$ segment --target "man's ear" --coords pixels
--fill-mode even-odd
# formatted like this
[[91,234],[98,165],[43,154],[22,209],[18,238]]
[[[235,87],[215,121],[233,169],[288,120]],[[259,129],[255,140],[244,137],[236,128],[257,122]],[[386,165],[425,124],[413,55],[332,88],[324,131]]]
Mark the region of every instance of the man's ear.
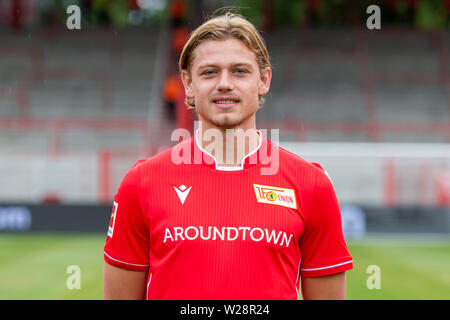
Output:
[[261,71],[260,80],[259,92],[259,96],[264,96],[269,90],[272,76],[272,72],[270,67],[267,67]]
[[194,96],[192,86],[192,78],[190,74],[187,70],[182,70],[181,73],[181,77],[185,91],[186,96],[189,98],[194,98]]

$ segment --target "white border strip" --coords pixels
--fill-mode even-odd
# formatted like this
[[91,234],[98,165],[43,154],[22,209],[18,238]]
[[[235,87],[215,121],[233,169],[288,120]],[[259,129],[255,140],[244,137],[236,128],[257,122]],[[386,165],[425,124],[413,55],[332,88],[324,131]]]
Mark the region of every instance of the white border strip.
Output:
[[298,266],[297,278],[294,286],[297,294],[297,299],[299,295],[299,293],[298,282],[300,278],[301,264],[302,258],[300,258]]
[[343,265],[348,264],[353,262],[353,260],[350,260],[350,261],[334,265],[325,267],[318,268],[306,269],[300,269],[303,271],[311,271],[327,269]]
[[150,273],[150,275],[147,285],[146,296],[146,300],[149,300],[149,294],[148,296],[149,286],[150,285],[152,278],[152,274],[154,273]]
[[136,266],[141,267],[147,267],[150,265],[148,264],[144,265],[136,264],[129,263],[113,258],[105,252],[103,253],[109,258],[114,261],[128,265]]
[[214,159],[215,165],[216,170],[223,171],[239,171],[244,169],[244,163],[246,159],[255,153],[259,150],[262,144],[263,137],[261,132],[258,129],[257,132],[260,138],[259,141],[257,148],[248,154],[241,160],[241,164],[239,167],[225,166],[219,166],[215,157],[211,154],[202,148],[198,141],[198,135],[199,129],[197,129],[195,135],[195,140],[198,147],[201,151],[209,156]]
[[297,154],[301,154],[302,157],[331,157],[354,158],[416,158],[420,159],[429,158],[450,158],[450,152],[447,143],[376,143],[338,142],[334,143],[320,142],[316,143],[310,142],[306,143],[302,142],[289,142],[280,142],[280,147]]

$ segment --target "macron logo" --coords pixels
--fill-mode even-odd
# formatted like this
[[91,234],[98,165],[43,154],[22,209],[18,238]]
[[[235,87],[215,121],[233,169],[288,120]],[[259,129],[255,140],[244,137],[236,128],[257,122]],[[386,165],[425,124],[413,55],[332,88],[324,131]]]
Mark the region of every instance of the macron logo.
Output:
[[178,196],[181,203],[184,204],[185,201],[192,187],[191,185],[188,189],[185,185],[182,185],[178,187],[174,186],[174,188]]

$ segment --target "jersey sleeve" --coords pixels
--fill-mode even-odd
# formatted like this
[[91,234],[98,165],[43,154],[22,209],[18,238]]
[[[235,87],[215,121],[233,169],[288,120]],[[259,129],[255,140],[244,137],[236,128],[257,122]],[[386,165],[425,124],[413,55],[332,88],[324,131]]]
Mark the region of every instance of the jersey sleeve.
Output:
[[343,235],[341,214],[334,188],[332,183],[327,173],[319,166],[315,164],[319,169],[317,172],[316,181],[312,195],[310,205],[305,216],[305,227],[302,235],[300,239],[300,247],[302,258],[300,268],[300,273],[302,277],[316,277],[329,275],[342,272],[353,268],[353,261],[348,249]]
[[147,220],[144,216],[139,200],[140,184],[138,162],[126,174],[114,198],[113,207],[104,250],[104,260],[110,264],[122,268],[134,271],[148,271],[149,267],[149,244],[148,225]]

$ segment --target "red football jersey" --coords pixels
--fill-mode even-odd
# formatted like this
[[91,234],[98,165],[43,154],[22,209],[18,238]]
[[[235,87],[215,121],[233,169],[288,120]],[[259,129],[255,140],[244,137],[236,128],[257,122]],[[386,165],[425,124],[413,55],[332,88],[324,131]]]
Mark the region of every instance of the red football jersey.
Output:
[[209,153],[202,149],[195,136],[149,159],[138,161],[126,174],[114,199],[113,211],[104,250],[104,258],[107,263],[125,269],[148,272],[146,299],[297,299],[299,287],[299,277],[318,277],[346,271],[354,267],[343,236],[340,211],[333,186],[325,171],[318,165],[312,164],[274,144],[260,133],[259,147],[245,158],[240,167],[220,167]]

